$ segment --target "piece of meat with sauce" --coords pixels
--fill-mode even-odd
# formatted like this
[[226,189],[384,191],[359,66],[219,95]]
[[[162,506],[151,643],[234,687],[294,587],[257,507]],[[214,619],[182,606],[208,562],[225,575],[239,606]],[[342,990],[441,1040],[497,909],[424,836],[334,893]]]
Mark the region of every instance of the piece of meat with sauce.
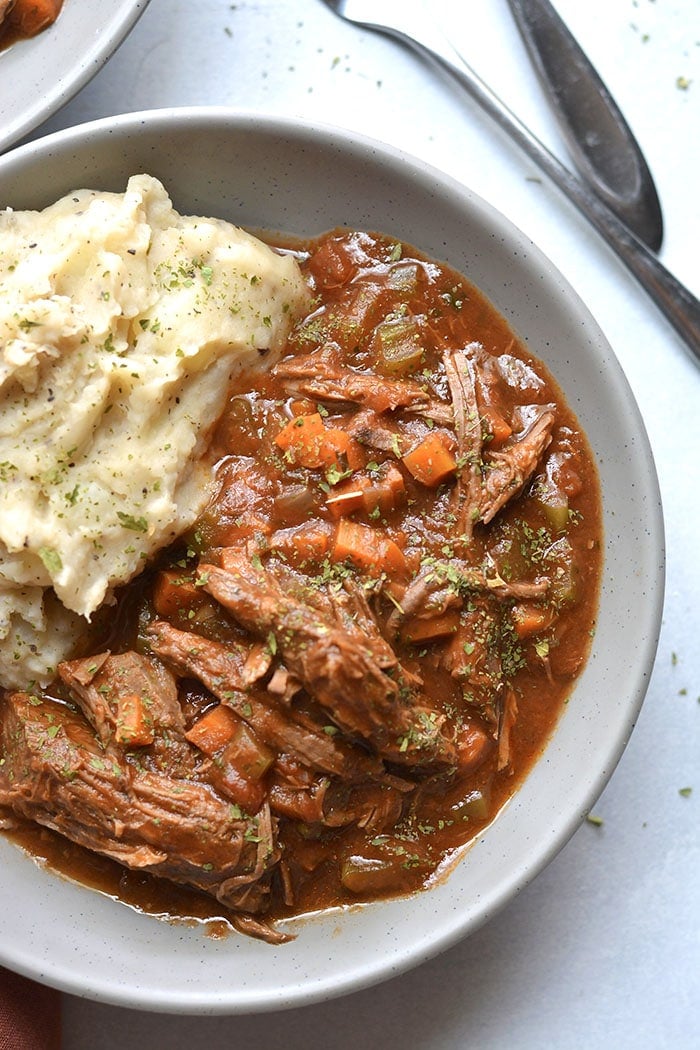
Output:
[[8,0],[0,0],[0,31],[6,29],[11,33],[20,37],[33,37],[55,22],[62,8],[63,0]]
[[410,448],[411,444],[410,436],[406,434],[405,429],[374,410],[369,408],[363,408],[354,414],[345,426],[345,430],[363,446],[389,453],[402,454]]
[[404,408],[429,414],[432,407],[441,415],[449,411],[449,406],[439,403],[427,389],[414,380],[404,379],[389,379],[375,374],[360,372],[339,363],[337,350],[332,344],[314,353],[287,358],[280,362],[273,371],[290,393],[337,403],[348,402],[359,403],[378,413]]
[[[300,606],[310,606],[329,622],[336,622],[345,630],[354,636],[359,643],[363,642],[370,646],[378,664],[384,670],[393,670],[399,665],[395,652],[381,633],[377,622],[370,608],[364,589],[354,578],[348,576],[342,582],[342,586],[335,586],[325,589],[309,585],[308,578],[296,571],[283,560],[275,560],[273,565],[268,562],[268,572],[274,573],[274,578],[290,600],[296,601]],[[227,569],[230,558],[235,570],[240,563],[240,547],[222,549],[219,556],[221,568]]]
[[180,776],[189,774],[193,767],[193,752],[185,737],[185,721],[178,699],[176,680],[160,662],[130,651],[122,654],[103,653],[93,657],[63,662],[58,669],[59,676],[69,688],[105,748],[115,745],[124,749],[136,748],[145,749],[141,754],[153,767]]
[[537,406],[535,417],[521,434],[500,450],[485,454],[478,391],[478,370],[468,351],[478,352],[480,348],[468,348],[464,351],[454,351],[444,357],[444,366],[452,401],[458,458],[463,465],[457,480],[454,499],[457,517],[456,533],[468,542],[475,523],[489,524],[510,499],[518,495],[534,473],[543,454],[551,442],[556,417],[553,405]]
[[218,490],[216,501],[217,510],[216,521],[217,527],[221,529],[234,525],[239,535],[265,535],[269,533],[269,521],[275,493],[275,487],[271,479],[258,469],[255,459],[251,456],[240,455],[226,457],[219,465],[216,475]]
[[239,717],[250,724],[260,739],[279,751],[292,751],[305,766],[352,780],[383,775],[382,763],[370,756],[358,754],[318,726],[298,723],[288,712],[282,713],[276,705],[273,697],[265,698],[256,690],[242,688],[239,663],[226,645],[175,628],[162,620],[149,625],[146,639],[153,652],[180,673],[197,678],[223,703],[231,707]]
[[309,784],[291,784],[283,777],[273,778],[270,788],[270,803],[272,811],[282,816],[311,825],[315,824],[329,828],[339,828],[354,825],[361,828],[370,828],[379,832],[388,824],[394,825],[400,818],[403,809],[405,792],[414,786],[409,784],[399,785],[387,776],[387,782],[372,782],[353,785],[316,776]]
[[404,623],[414,618],[418,620],[425,620],[441,616],[450,608],[461,608],[467,595],[484,594],[503,601],[541,598],[549,589],[549,581],[545,578],[529,581],[506,581],[495,571],[489,575],[484,568],[471,566],[458,559],[452,559],[448,562],[430,562],[424,565],[408,586],[398,606],[393,609],[387,621],[387,630],[391,637],[395,637]]
[[16,0],[0,0],[0,29],[2,26],[3,22],[8,14],[10,13],[15,4]]
[[323,617],[318,610],[290,598],[270,572],[255,567],[243,552],[230,552],[226,570],[207,566],[205,589],[231,613],[241,625],[262,638],[274,634],[276,646],[286,666],[297,675],[313,698],[330,712],[335,722],[349,733],[363,738],[385,759],[406,764],[457,764],[458,758],[453,744],[442,733],[443,717],[423,704],[414,702],[400,682],[386,673],[370,638],[364,638]]
[[492,453],[485,465],[482,496],[479,506],[479,517],[484,524],[488,524],[509,500],[521,492],[526,483],[534,473],[543,454],[552,440],[552,432],[556,417],[554,409],[550,406],[545,406],[535,420],[517,440],[502,450]]
[[[106,752],[85,720],[67,706],[24,693],[6,694],[0,705],[0,738],[4,760],[0,770],[0,804],[29,819],[54,830],[82,846],[116,860],[123,865],[202,890],[228,908],[263,912],[268,902],[270,874],[278,859],[268,812],[246,817],[205,783],[171,777],[130,763],[115,750]],[[268,931],[271,940],[279,940],[279,934]]]

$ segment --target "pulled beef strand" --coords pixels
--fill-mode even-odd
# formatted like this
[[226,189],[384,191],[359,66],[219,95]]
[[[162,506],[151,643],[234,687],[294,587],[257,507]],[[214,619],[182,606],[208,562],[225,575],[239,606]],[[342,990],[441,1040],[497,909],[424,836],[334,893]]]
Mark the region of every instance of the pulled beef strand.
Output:
[[321,728],[298,724],[290,715],[279,710],[271,697],[265,698],[252,689],[242,690],[237,677],[231,675],[230,651],[225,645],[175,628],[163,621],[156,621],[148,629],[146,640],[153,651],[178,672],[197,678],[224,704],[233,708],[238,715],[253,726],[262,739],[281,751],[291,751],[309,768],[351,780],[381,776],[383,768],[380,762],[371,756],[352,751]]
[[386,643],[381,646],[379,658],[370,638],[359,639],[356,633],[324,620],[317,611],[288,596],[270,573],[257,570],[242,552],[236,559],[229,557],[226,570],[207,567],[205,589],[232,613],[241,624],[259,636],[266,637],[272,632],[287,666],[296,673],[314,698],[328,710],[337,724],[368,741],[383,757],[395,762],[413,764],[427,763],[458,764],[454,745],[441,733],[442,718],[425,704],[407,702],[399,681],[386,674],[381,665]]

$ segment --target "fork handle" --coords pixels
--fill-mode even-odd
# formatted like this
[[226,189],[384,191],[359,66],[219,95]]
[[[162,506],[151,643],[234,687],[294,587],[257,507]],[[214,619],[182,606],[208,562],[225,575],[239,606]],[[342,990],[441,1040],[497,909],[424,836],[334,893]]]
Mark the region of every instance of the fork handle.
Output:
[[[700,364],[700,302],[614,214],[589,188],[558,160],[481,79],[452,46],[408,1],[404,0],[403,13],[409,20],[405,30],[372,24],[371,28],[381,29],[436,62],[454,78],[468,93],[520,147],[577,207],[599,232],[645,290],[679,335],[696,361]],[[412,15],[416,23],[409,24]]]

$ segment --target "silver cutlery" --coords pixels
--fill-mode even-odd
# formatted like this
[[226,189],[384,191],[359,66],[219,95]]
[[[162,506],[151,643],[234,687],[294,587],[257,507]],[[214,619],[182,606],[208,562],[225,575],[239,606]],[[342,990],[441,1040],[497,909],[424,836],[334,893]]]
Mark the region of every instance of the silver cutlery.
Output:
[[477,75],[439,31],[426,8],[417,0],[322,0],[334,13],[354,25],[388,34],[436,63],[461,85],[578,208],[603,237],[672,325],[696,360],[700,363],[700,301],[662,265],[655,255],[614,213],[585,182],[576,176],[546,148]]
[[661,208],[654,182],[640,147],[615,101],[593,66],[549,0],[507,0],[515,21],[578,172],[628,227],[654,251],[658,252],[663,238],[663,224]]

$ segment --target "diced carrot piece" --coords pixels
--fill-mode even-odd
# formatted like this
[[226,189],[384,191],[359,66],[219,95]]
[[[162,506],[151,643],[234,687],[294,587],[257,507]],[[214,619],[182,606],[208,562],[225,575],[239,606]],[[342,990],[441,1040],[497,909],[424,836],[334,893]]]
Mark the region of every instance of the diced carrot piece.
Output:
[[504,444],[512,435],[512,428],[501,414],[490,406],[484,409],[483,418],[485,428],[490,436],[489,448],[497,448]]
[[24,36],[32,36],[37,34],[55,21],[61,9],[63,0],[17,0],[8,17],[8,24],[12,25]]
[[326,504],[336,518],[362,510],[371,514],[377,510],[385,514],[395,510],[405,495],[405,487],[402,473],[394,466],[390,464],[380,475],[358,475],[336,487],[333,492],[327,499]]
[[382,570],[390,575],[395,574],[404,574],[407,570],[407,565],[405,555],[397,543],[388,537],[384,537],[381,559]]
[[306,415],[297,416],[284,426],[275,439],[276,445],[287,454],[292,462],[303,466],[316,467],[322,465],[319,456],[319,448],[326,429],[320,414],[316,412]]
[[275,438],[276,445],[282,449],[292,464],[312,469],[334,466],[338,469],[345,469],[346,464],[352,470],[364,464],[364,456],[358,443],[341,428],[326,427],[319,412],[294,417]]
[[459,626],[460,615],[458,611],[449,611],[431,618],[423,619],[415,618],[403,627],[401,635],[404,640],[416,644],[422,642],[431,641],[455,633]]
[[217,755],[221,760],[222,769],[229,765],[246,779],[259,780],[274,762],[275,756],[272,751],[258,740],[251,728],[223,703],[209,709],[185,734],[187,740],[209,756]]
[[477,768],[493,749],[493,738],[483,727],[472,723],[467,723],[459,730],[455,741],[458,758],[458,768],[464,773]]
[[207,756],[217,756],[210,773],[216,787],[249,813],[256,813],[264,799],[266,791],[262,778],[276,758],[273,752],[258,741],[253,732],[226,704],[221,704],[208,710],[185,734],[186,738]]
[[402,473],[393,464],[389,464],[383,472],[372,478],[365,492],[365,508],[369,514],[377,509],[382,513],[388,513],[394,510],[404,500],[406,493],[404,479]]
[[547,629],[552,624],[554,616],[552,610],[528,603],[521,603],[513,607],[512,614],[514,629],[519,638],[523,639]]
[[148,746],[154,742],[154,732],[151,720],[149,719],[143,699],[137,694],[133,693],[117,696],[117,715],[115,735],[116,743],[125,746],[133,747]]
[[333,551],[333,560],[337,562],[347,560],[362,568],[372,568],[375,562],[376,542],[372,543],[375,531],[366,526],[343,520],[339,523],[336,533]]
[[[292,556],[302,561],[309,560],[321,560],[327,553],[330,546],[333,528],[330,522],[319,520],[313,520],[296,526],[276,531],[270,538],[270,545],[272,549],[283,551],[288,556]],[[226,568],[226,552],[222,552],[222,567]]]
[[317,408],[311,400],[304,398],[294,400],[290,403],[289,407],[293,417],[313,414]]
[[359,479],[354,479],[348,485],[338,485],[326,501],[326,505],[335,518],[349,515],[365,508],[365,494],[364,489]]
[[349,434],[339,428],[331,427],[326,427],[319,453],[323,466],[329,466],[337,463],[340,458],[344,455],[352,439]]
[[345,460],[349,469],[356,471],[364,468],[367,461],[367,456],[361,444],[352,437],[345,450]]
[[197,586],[194,578],[181,571],[168,569],[161,571],[156,578],[153,593],[153,601],[156,612],[162,617],[172,620],[181,619],[188,616],[191,611],[201,607],[207,600],[207,595],[203,592],[202,588]]
[[406,572],[406,559],[400,547],[390,538],[381,532],[368,526],[342,519],[338,525],[332,555],[334,562],[349,561],[361,571],[396,573]]
[[217,754],[231,741],[238,728],[242,723],[235,713],[223,703],[209,709],[185,734],[186,739],[200,750],[210,756]]
[[454,473],[457,467],[457,462],[451,451],[447,446],[444,436],[437,432],[433,432],[402,458],[403,463],[416,480],[429,487],[435,487],[448,477]]

